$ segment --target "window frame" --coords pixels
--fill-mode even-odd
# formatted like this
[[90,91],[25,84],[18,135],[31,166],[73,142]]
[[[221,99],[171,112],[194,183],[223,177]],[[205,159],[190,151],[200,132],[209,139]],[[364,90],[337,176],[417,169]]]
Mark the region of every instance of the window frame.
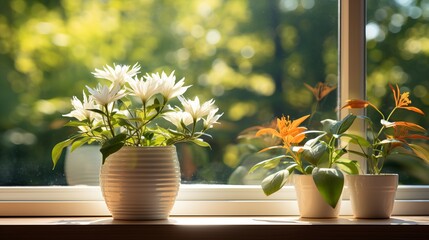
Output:
[[[271,196],[267,197],[263,194],[259,186],[219,185],[182,185],[171,215],[176,216],[271,216],[291,216],[299,214],[295,191],[293,186],[287,186]],[[0,216],[109,216],[110,214],[104,202],[100,187],[77,187],[73,186],[57,187],[0,187]],[[392,215],[429,215],[429,186],[399,186]],[[346,186],[343,193],[340,215],[352,215],[348,188]]]
[[[182,184],[172,214],[177,216],[184,215],[223,215],[227,216],[238,215],[299,215],[294,188],[290,186],[285,187],[277,193],[267,197],[263,194],[259,186],[221,185],[190,185]],[[105,204],[99,187],[69,186],[54,186],[50,187],[0,187],[0,216],[106,216],[110,215]],[[366,0],[339,0],[339,73],[340,79],[339,84],[338,105],[342,104],[345,99],[356,98],[365,98],[365,81],[366,77],[365,62],[366,44],[365,35],[365,10]],[[405,186],[398,187],[393,215],[429,215],[429,186]],[[344,191],[340,215],[352,215],[347,186]],[[356,124],[351,130],[358,132],[364,131],[364,126]],[[350,110],[344,110],[339,113],[339,117],[345,116]],[[363,166],[364,161],[360,161]]]

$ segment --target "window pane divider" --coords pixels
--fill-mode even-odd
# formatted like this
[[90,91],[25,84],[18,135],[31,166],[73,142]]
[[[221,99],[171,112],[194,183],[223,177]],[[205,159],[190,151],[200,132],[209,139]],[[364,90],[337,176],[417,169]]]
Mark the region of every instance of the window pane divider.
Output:
[[[340,20],[339,29],[339,42],[340,46],[339,57],[339,75],[338,108],[342,107],[348,99],[366,99],[366,40],[365,36],[366,12],[366,0],[339,0],[339,14]],[[348,131],[354,134],[365,135],[365,125],[363,121],[357,120],[353,124]],[[341,119],[351,113],[358,115],[365,115],[365,109],[344,109],[339,111],[338,119]],[[360,164],[362,172],[366,172],[366,160],[353,155],[354,160],[358,160]],[[357,145],[354,150],[359,151]]]

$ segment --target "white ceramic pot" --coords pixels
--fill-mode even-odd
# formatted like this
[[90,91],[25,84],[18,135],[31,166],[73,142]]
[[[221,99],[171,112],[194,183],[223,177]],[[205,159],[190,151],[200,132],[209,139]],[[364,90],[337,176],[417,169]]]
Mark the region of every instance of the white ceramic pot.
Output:
[[66,152],[64,169],[66,178],[68,185],[80,185],[99,186],[99,177],[100,169],[102,162],[102,155],[100,151],[100,146],[94,145],[85,145],[78,148],[73,151],[68,147]]
[[125,146],[107,158],[101,169],[100,178],[100,184],[104,199],[114,219],[127,220],[152,220],[167,219],[174,204],[179,189],[180,181],[180,170],[176,149],[174,146],[160,147],[131,147]]
[[319,192],[315,184],[311,175],[294,175],[294,183],[297,196],[298,205],[300,214],[302,218],[334,218],[338,217],[341,205],[341,197],[338,202],[336,207],[332,208],[323,198]]
[[398,174],[382,174],[380,175],[346,175],[346,180],[350,193],[350,197],[353,213],[356,218],[390,218],[393,209],[396,192],[398,184]]

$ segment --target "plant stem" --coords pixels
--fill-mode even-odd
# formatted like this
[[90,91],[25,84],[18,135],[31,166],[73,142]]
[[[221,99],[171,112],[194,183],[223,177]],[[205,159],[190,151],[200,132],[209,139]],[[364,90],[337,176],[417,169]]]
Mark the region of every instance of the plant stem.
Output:
[[298,166],[299,169],[297,169],[303,173],[305,173],[304,168],[303,170],[302,162],[301,162],[299,157],[293,152],[292,147],[289,143],[285,143],[286,149],[285,147],[286,151],[286,154],[290,154],[295,163],[299,164],[298,165]]
[[[377,158],[381,153],[381,157],[385,158],[384,153],[383,155],[384,150],[384,146],[380,146],[380,149],[377,148],[376,143],[377,145],[379,141],[378,140],[381,134],[386,127],[384,126],[386,125],[382,125],[374,140],[373,145],[372,144],[373,149],[379,150],[381,152],[375,153],[378,155],[374,155],[373,158],[371,166],[372,168],[373,173],[378,174],[380,174],[382,168],[384,164],[384,160],[383,159],[383,163],[379,166]],[[384,121],[388,122],[392,116],[395,111],[396,111],[397,107],[395,107],[390,113],[387,118],[384,118],[384,116],[379,110],[375,108],[382,116]]]
[[335,149],[334,144],[334,137],[331,137],[328,144],[328,149],[329,163],[328,168],[331,168],[333,164],[333,150],[331,149]]
[[[384,119],[384,115],[382,115],[384,120],[388,122],[393,114],[397,108],[396,106],[390,113],[386,119]],[[379,131],[377,135],[376,139],[378,139],[382,132],[385,128],[385,127],[383,124]]]
[[107,119],[107,123],[109,127],[110,131],[112,135],[113,138],[115,135],[113,127],[110,120],[110,113],[108,108],[108,104],[107,104],[104,106],[106,110]]
[[313,119],[315,114],[316,114],[318,106],[319,106],[319,101],[315,101],[317,102],[312,106],[312,109],[310,117],[308,121],[308,126],[312,126]]
[[157,110],[156,114],[149,118],[150,119],[145,119],[147,118],[147,114],[146,103],[147,102],[143,101],[143,114],[144,114],[143,118],[142,125],[137,128],[140,129],[141,129],[141,133],[139,137],[139,146],[141,143],[141,136],[144,136],[146,129],[147,124],[160,115],[163,111],[166,105],[167,105],[168,99],[164,98],[163,97],[163,102],[159,109],[160,110]]

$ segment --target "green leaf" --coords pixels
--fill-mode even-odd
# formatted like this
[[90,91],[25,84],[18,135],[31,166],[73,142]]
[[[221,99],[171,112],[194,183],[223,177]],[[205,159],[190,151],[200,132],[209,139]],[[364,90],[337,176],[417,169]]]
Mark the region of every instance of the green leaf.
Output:
[[346,159],[338,159],[336,162],[338,168],[348,174],[353,174],[351,175],[359,174],[359,164],[357,161]]
[[145,132],[143,135],[145,139],[150,141],[151,140],[152,140],[155,134],[153,133],[155,132]]
[[317,166],[319,162],[323,157],[327,157],[327,150],[328,148],[326,143],[324,142],[319,142],[319,143],[308,149],[309,148],[304,148],[303,152],[301,154],[301,158],[302,158],[310,163],[315,166]]
[[363,147],[371,147],[371,143],[364,138],[360,136],[353,134],[348,134],[344,133],[339,136],[343,137],[347,137],[351,139],[349,142],[350,143],[358,144],[359,145]]
[[183,133],[174,129],[173,129],[167,128],[169,129],[166,129],[168,133],[179,136],[183,136]]
[[195,132],[194,135],[199,136],[203,136],[213,139],[213,137],[209,134],[202,132]]
[[110,117],[113,117],[111,118],[116,117],[114,118],[118,117],[115,115],[119,112],[117,110],[113,110],[115,111],[110,112]]
[[324,131],[332,134],[336,134],[337,132],[334,130],[336,125],[337,125],[338,121],[336,120],[330,119],[326,119],[321,121],[322,125]]
[[305,133],[306,135],[310,133],[319,133],[321,134],[316,137],[308,140],[307,141],[304,145],[304,146],[308,147],[312,147],[320,141],[320,139],[327,135],[327,132],[321,131],[306,131]]
[[341,196],[343,188],[344,182],[344,178],[343,174],[339,170],[331,168],[314,168],[312,173],[313,179],[318,190],[324,200],[333,208],[335,208]]
[[144,121],[140,118],[127,118],[123,120],[128,120],[129,122],[133,121],[134,122],[142,122]]
[[110,139],[105,142],[102,146],[100,150],[100,153],[101,151],[103,157],[102,161],[103,165],[105,161],[108,156],[116,152],[122,148],[124,146],[127,135],[123,133],[121,133]]
[[121,118],[118,119],[118,123],[120,126],[127,127],[129,129],[135,129],[136,127],[132,124],[129,122],[129,120]]
[[88,109],[88,110],[93,112],[98,113],[107,117],[107,114],[104,112],[98,109]]
[[381,141],[376,144],[377,145],[390,144],[394,143],[398,143],[402,144],[404,143],[400,141],[395,139],[385,139]]
[[352,114],[349,114],[343,119],[339,121],[330,119],[326,119],[321,121],[323,128],[326,132],[328,132],[332,134],[341,134],[348,130],[353,123],[356,118],[356,116]]
[[352,114],[349,114],[340,121],[339,121],[335,127],[336,132],[334,133],[338,134],[341,134],[347,131],[353,123],[356,118],[356,116]]
[[352,150],[348,149],[347,152],[350,153],[355,154],[362,157],[366,159],[367,158],[369,157],[366,155],[366,154],[359,151]]
[[311,165],[307,165],[309,166],[305,167],[304,172],[305,170],[305,174],[311,174],[315,167]]
[[263,190],[266,195],[268,196],[276,192],[282,188],[290,175],[290,173],[288,169],[284,169],[286,170],[282,170],[270,175],[264,179],[263,180],[261,184]]
[[71,121],[67,123],[63,126],[73,127],[86,126],[88,126],[88,124],[84,122],[78,121]]
[[183,136],[183,133],[180,132],[176,130],[172,129],[167,129],[168,133],[169,133],[175,136]]
[[200,139],[192,139],[191,142],[192,142],[199,146],[203,147],[207,147],[211,148],[210,144]]
[[65,140],[56,144],[52,150],[51,155],[53,164],[53,168],[51,169],[55,169],[55,167],[62,153],[63,149],[67,147],[68,146],[73,143],[74,139],[69,139]]
[[186,130],[186,133],[191,133],[191,131],[185,124],[183,120],[181,120],[180,125],[181,123],[181,127],[185,130]]
[[338,149],[335,149],[333,155],[333,159],[334,163],[336,161],[347,152],[346,148],[342,148]]
[[152,106],[155,108],[156,112],[160,112],[162,106],[158,98],[156,98],[155,97],[154,102]]
[[115,102],[117,102],[117,105],[118,109],[121,109],[123,106],[128,107],[126,106],[124,101],[120,99],[119,99]]
[[78,139],[74,141],[72,145],[70,150],[73,151],[77,148],[83,145],[84,144],[85,144],[92,138],[88,137],[85,137]]
[[249,173],[252,173],[257,169],[261,167],[265,169],[272,169],[278,166],[280,162],[281,159],[284,158],[290,157],[291,156],[283,155],[279,155],[281,156],[272,157],[274,158],[267,159],[254,165],[249,171]]

